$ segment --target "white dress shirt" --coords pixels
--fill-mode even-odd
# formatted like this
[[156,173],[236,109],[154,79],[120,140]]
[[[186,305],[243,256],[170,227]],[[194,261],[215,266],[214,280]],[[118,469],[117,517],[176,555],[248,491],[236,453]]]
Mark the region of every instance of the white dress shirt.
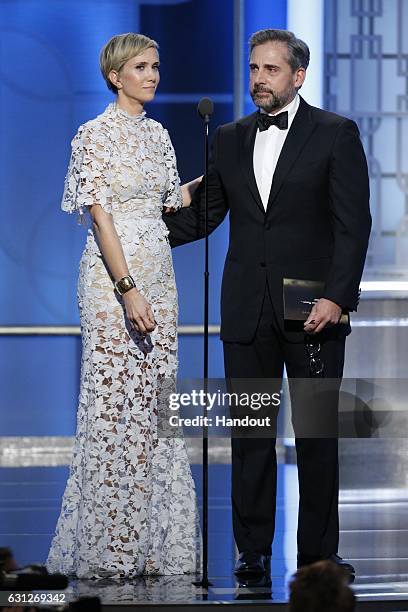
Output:
[[[300,103],[299,95],[297,94],[291,102],[278,112],[288,111],[288,128],[283,130],[274,125],[261,132],[258,130],[256,136],[253,156],[254,172],[259,193],[265,209],[266,210],[272,183],[273,177],[280,154],[284,143]],[[274,115],[279,113],[270,113]]]

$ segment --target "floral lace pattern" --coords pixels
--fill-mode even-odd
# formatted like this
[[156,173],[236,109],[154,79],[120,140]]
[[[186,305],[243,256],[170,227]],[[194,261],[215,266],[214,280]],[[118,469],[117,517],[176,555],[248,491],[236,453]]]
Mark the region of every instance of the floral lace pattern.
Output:
[[194,485],[183,438],[161,438],[157,432],[157,417],[175,383],[177,368],[177,295],[167,229],[161,217],[162,206],[176,209],[183,205],[174,151],[167,132],[160,124],[142,115],[132,117],[112,103],[100,116],[80,127],[72,142],[72,154],[65,183],[62,210],[86,215],[88,206],[97,203],[112,215],[130,271],[138,288],[151,305],[158,326],[146,338],[131,329],[125,315],[123,301],[113,290],[113,284],[91,229],[80,263],[78,293],[83,345],[77,431],[70,473],[56,530],[47,561],[48,571],[76,575],[82,578],[194,573],[200,568],[200,532]]

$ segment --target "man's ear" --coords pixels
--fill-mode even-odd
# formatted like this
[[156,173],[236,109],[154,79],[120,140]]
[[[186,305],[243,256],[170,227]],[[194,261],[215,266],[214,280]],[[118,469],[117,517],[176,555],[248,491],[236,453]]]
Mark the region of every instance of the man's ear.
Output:
[[306,75],[306,70],[302,67],[301,67],[296,70],[296,75],[295,82],[294,84],[297,89],[300,89],[304,82]]

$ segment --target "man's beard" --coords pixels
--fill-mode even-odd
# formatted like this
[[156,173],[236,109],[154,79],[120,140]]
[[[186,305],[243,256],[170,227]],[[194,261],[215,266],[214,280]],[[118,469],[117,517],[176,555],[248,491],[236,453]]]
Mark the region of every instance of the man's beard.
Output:
[[[255,105],[263,109],[265,112],[270,113],[280,109],[287,105],[295,96],[297,91],[296,89],[292,87],[279,95],[277,93],[269,89],[261,88],[254,89],[250,94]],[[263,93],[268,95],[257,96],[257,93]]]

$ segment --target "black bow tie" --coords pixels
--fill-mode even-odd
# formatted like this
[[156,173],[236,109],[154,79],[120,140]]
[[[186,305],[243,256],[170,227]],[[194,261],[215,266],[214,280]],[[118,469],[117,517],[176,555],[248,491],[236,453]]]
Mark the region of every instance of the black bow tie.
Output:
[[283,130],[288,128],[288,111],[280,113],[276,115],[270,115],[263,113],[258,113],[257,118],[258,127],[260,132],[268,130],[270,126],[275,125],[279,129]]

